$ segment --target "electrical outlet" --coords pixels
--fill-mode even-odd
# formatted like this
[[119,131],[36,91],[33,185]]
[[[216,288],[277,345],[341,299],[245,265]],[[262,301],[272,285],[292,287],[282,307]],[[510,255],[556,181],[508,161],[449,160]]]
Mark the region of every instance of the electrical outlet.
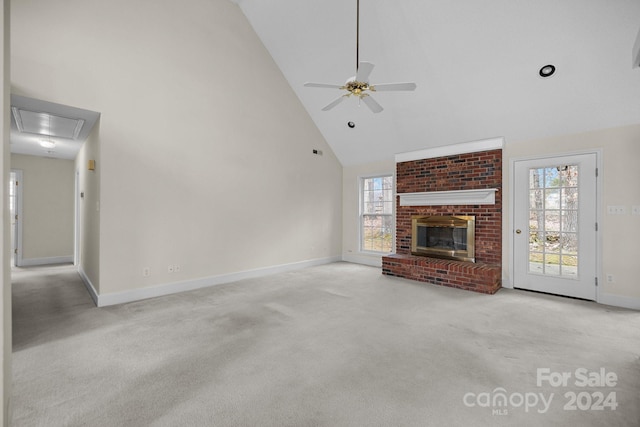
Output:
[[173,265],[169,265],[168,268],[168,273],[173,273],[174,271],[174,267]]
[[142,273],[143,277],[147,277],[150,276],[150,268],[148,267],[144,267],[142,271]]
[[640,215],[640,205],[635,205],[634,207],[633,205],[631,211],[632,215]]
[[626,212],[626,207],[624,206],[608,206],[607,209],[607,213],[611,215],[624,215],[628,212]]
[[608,273],[607,275],[606,273],[606,279],[607,283],[615,283],[615,276],[612,274]]

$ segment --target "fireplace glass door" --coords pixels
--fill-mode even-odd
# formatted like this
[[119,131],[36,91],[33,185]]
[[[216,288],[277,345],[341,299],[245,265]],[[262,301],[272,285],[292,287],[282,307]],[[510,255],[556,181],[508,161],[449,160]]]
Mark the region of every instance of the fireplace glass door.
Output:
[[417,243],[418,247],[426,248],[439,249],[450,251],[455,250],[467,251],[467,232],[466,228],[438,227],[431,227],[424,225],[419,225],[417,228]]
[[413,216],[412,221],[412,254],[426,256],[464,261],[475,262],[475,216]]

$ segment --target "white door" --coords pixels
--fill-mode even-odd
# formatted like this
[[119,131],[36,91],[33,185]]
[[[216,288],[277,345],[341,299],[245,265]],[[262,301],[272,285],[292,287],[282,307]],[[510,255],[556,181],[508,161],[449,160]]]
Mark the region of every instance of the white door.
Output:
[[591,300],[596,300],[597,254],[597,210],[596,201],[597,159],[595,153],[519,161],[514,162],[514,287]]

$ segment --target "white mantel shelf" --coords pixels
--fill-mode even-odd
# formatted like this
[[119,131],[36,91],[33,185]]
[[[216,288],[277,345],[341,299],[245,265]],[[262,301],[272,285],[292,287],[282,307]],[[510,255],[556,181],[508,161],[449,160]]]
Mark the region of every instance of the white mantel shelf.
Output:
[[400,206],[429,206],[452,205],[491,205],[495,204],[495,193],[499,189],[492,188],[490,189],[456,190],[452,191],[419,192],[415,193],[403,193],[399,194],[400,200]]

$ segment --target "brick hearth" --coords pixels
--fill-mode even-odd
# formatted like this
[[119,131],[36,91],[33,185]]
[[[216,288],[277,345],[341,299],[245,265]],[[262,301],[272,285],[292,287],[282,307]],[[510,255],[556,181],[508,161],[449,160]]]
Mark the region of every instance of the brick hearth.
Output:
[[483,293],[494,294],[501,286],[501,267],[493,265],[432,258],[420,256],[396,254],[384,257],[383,264],[383,274],[441,285]]
[[[383,257],[383,274],[491,294],[495,293],[501,286],[502,224],[502,149],[492,150],[402,162],[397,163],[396,184],[398,194],[438,191],[465,190],[496,188],[494,205],[418,206],[400,206],[399,200],[396,201],[396,254]],[[475,251],[476,263],[447,260],[411,255],[411,218],[416,215],[426,216],[435,215],[472,215],[476,217],[476,242]]]

